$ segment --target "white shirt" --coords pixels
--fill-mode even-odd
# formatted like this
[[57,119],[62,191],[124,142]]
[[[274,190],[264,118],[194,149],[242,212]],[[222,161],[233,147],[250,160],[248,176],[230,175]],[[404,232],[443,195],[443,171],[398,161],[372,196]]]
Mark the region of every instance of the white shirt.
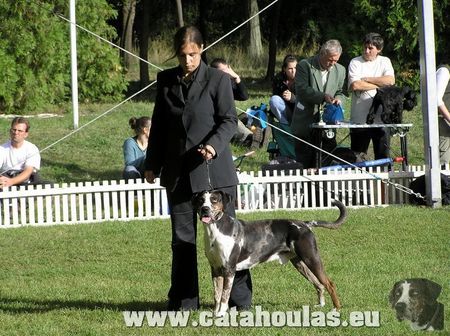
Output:
[[0,172],[4,172],[10,170],[22,170],[26,167],[31,166],[37,170],[41,169],[40,168],[40,163],[41,159],[39,149],[33,144],[25,140],[23,144],[20,148],[15,148],[11,146],[11,142],[9,141],[2,145],[1,144],[0,157],[1,170]]
[[[394,71],[390,59],[384,56],[379,55],[372,61],[367,61],[361,56],[352,59],[349,65],[348,72],[348,83],[349,87],[355,81],[360,80],[365,77],[369,77],[394,76]],[[352,94],[351,119],[352,122],[360,124],[365,124],[373,99],[377,91],[374,88],[373,90],[363,91],[353,91]]]
[[437,97],[438,101],[437,102],[437,106],[440,106],[444,105],[443,98],[445,91],[450,79],[450,73],[447,67],[440,67],[436,72],[436,81],[437,85],[436,89],[437,93]]

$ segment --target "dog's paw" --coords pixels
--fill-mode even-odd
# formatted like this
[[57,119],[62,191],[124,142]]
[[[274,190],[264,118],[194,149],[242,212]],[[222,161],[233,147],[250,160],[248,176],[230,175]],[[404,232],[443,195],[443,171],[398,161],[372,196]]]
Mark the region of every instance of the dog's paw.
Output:
[[219,317],[217,318],[224,317],[227,313],[227,311],[217,311],[219,312],[215,312],[215,317]]
[[215,311],[215,316],[217,317],[221,317],[225,316],[226,312],[227,314],[228,308],[228,304],[225,304],[221,303],[219,307],[220,308]]

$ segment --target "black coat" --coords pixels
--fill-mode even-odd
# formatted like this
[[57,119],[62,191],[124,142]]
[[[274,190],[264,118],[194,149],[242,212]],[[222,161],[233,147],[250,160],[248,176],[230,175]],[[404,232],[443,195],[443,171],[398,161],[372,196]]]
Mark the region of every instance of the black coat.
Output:
[[[189,177],[193,193],[216,188],[237,185],[238,181],[229,143],[236,131],[237,118],[229,76],[220,70],[208,67],[205,63],[201,61],[189,90],[185,102],[181,81],[181,68],[177,67],[160,72],[157,77],[157,94],[154,109],[145,165],[146,169],[160,175],[160,184],[169,190],[173,191],[180,177]],[[198,151],[199,145],[211,145],[216,151],[216,156],[208,167]]]

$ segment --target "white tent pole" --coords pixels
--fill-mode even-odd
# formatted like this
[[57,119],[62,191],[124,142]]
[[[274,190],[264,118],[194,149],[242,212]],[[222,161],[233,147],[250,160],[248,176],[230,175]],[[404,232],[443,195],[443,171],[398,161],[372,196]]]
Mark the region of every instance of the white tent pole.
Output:
[[425,176],[427,205],[434,207],[440,207],[442,203],[440,176],[438,122],[436,87],[436,76],[435,47],[434,30],[433,7],[432,0],[418,0],[419,22],[420,68],[421,89],[424,135],[424,146],[426,169]]
[[77,50],[76,27],[76,15],[75,4],[76,0],[70,0],[70,35],[71,57],[71,71],[72,93],[73,119],[73,125],[74,129],[78,129],[78,118],[79,120],[78,111],[78,91],[77,68]]

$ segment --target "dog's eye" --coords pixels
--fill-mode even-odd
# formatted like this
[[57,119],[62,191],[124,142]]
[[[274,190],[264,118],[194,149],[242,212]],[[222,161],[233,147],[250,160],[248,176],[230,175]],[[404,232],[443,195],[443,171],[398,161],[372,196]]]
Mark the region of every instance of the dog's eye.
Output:
[[402,292],[402,290],[398,289],[397,291],[396,289],[395,295],[396,297],[400,297]]
[[410,296],[413,297],[414,296],[418,296],[419,294],[420,293],[416,290],[411,290],[410,292]]

